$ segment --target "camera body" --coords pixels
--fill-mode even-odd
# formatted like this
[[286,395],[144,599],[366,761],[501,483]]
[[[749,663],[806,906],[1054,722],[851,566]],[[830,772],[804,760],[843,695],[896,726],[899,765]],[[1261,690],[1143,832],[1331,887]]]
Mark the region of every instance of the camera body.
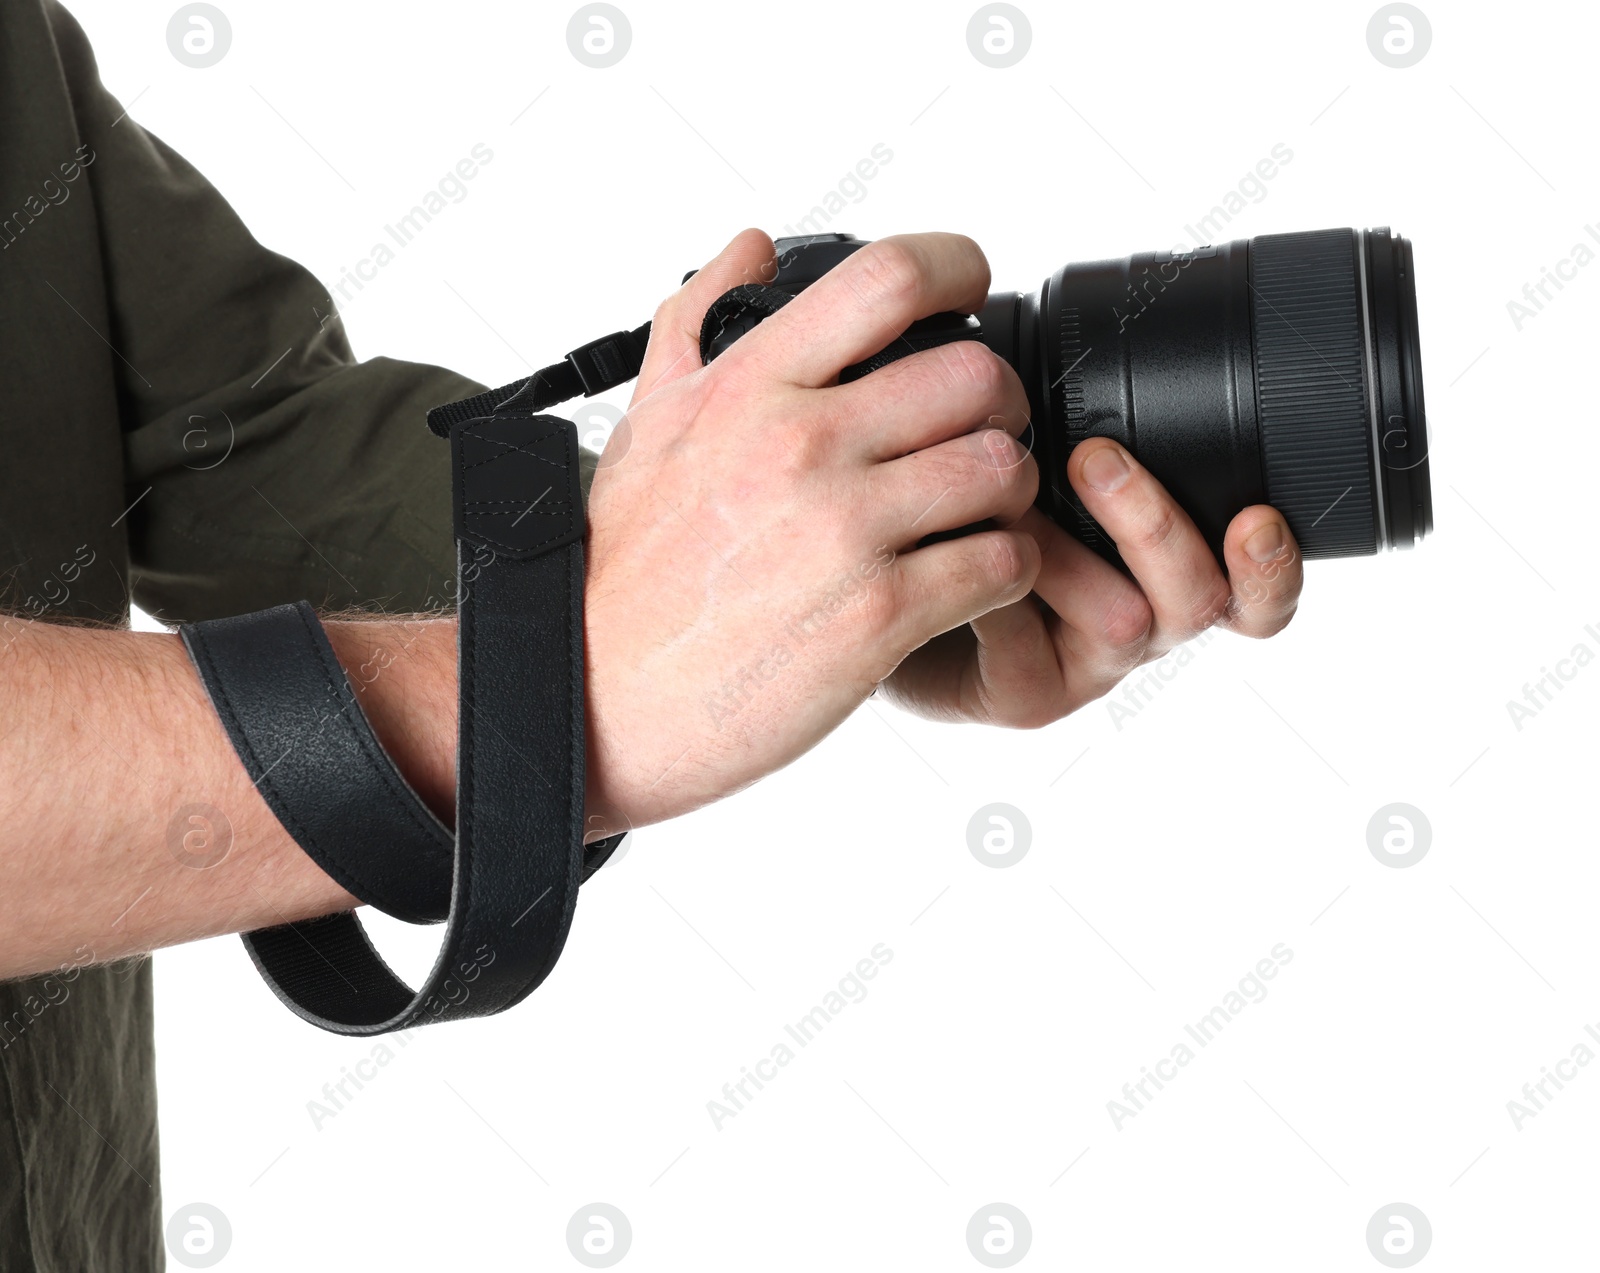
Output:
[[[868,242],[848,233],[828,233],[775,239],[777,272],[767,286],[792,297],[799,294]],[[843,371],[840,381],[846,383],[899,356],[962,339],[985,340],[981,317],[947,313],[918,320],[881,355]],[[717,355],[761,321],[761,315],[751,309],[736,309],[723,318],[705,350],[709,358]]]

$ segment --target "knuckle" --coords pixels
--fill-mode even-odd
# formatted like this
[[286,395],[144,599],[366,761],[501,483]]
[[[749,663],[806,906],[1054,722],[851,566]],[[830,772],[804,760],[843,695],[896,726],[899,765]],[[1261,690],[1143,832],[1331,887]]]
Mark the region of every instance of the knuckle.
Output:
[[957,232],[950,232],[949,236],[962,252],[970,257],[975,264],[987,271],[988,265],[986,257],[980,245],[970,236]]
[[803,485],[828,464],[835,455],[835,447],[822,430],[809,427],[770,430],[761,453],[766,454],[773,469],[792,485]]
[[1272,597],[1271,589],[1259,579],[1246,576],[1239,581],[1234,607],[1235,617],[1241,619],[1248,615],[1250,608],[1258,605]]
[[1016,439],[997,425],[988,425],[974,436],[974,441],[982,456],[1004,470],[1013,470],[1020,467],[1026,456]]
[[1036,731],[1054,723],[1060,719],[1061,714],[1052,701],[1041,695],[1029,695],[1022,704],[1013,709],[1012,718],[1009,723],[1012,728],[1031,731]]
[[1037,465],[1015,440],[1001,430],[989,429],[974,437],[969,444],[973,458],[972,471],[965,475],[965,481],[986,487],[985,502],[992,514],[1003,514],[1009,516],[1021,512],[1037,495],[1039,478]]
[[1007,535],[991,532],[978,532],[959,539],[960,550],[951,554],[938,586],[948,599],[961,598],[963,605],[980,600],[987,609],[997,595],[1009,593],[1021,579],[1025,564],[1018,549]]
[[1099,626],[1099,637],[1118,663],[1135,664],[1142,654],[1154,622],[1153,609],[1144,594],[1130,585],[1103,612]]
[[907,616],[912,613],[915,600],[908,574],[895,562],[881,572],[869,583],[861,611],[861,622],[868,633],[878,635],[897,632]]
[[1232,593],[1225,581],[1219,578],[1211,585],[1198,592],[1191,601],[1185,616],[1189,631],[1197,633],[1206,630],[1228,617],[1232,608]]
[[969,520],[1017,512],[1036,496],[1038,479],[1037,466],[1012,438],[997,430],[987,429],[913,454],[916,465],[916,500],[926,501],[953,495]]
[[864,622],[869,632],[884,633],[895,631],[907,612],[906,605],[908,589],[905,572],[891,570],[869,585],[862,609]]
[[1009,534],[987,533],[977,536],[982,541],[977,571],[979,584],[997,584],[1008,591],[1018,586],[1025,580],[1028,564],[1017,537]]
[[717,425],[726,425],[739,420],[748,414],[752,404],[753,388],[749,372],[739,360],[722,358],[705,367],[698,383],[698,397],[695,403],[695,415],[706,419]]
[[999,450],[990,452],[990,462],[995,467],[1002,490],[1010,502],[1023,505],[1032,503],[1038,493],[1040,477],[1037,463],[1014,438],[1001,434],[1006,439],[1003,445],[997,441],[995,445]]
[[1005,399],[1007,384],[1007,366],[999,356],[979,342],[964,340],[940,346],[940,362],[955,386],[970,388],[983,402],[996,406],[1001,405]]
[[875,241],[859,251],[852,257],[867,289],[875,300],[901,304],[914,301],[922,294],[926,277],[926,267],[921,254],[903,239],[890,238]]
[[1268,639],[1281,633],[1292,621],[1297,611],[1297,604],[1291,600],[1280,610],[1252,623],[1248,606],[1239,606],[1237,618],[1230,626],[1240,634],[1253,639]]
[[938,444],[913,453],[905,459],[908,464],[914,465],[915,496],[918,500],[967,490],[980,476],[971,445],[963,439],[952,443]]
[[1227,626],[1246,637],[1259,638],[1274,635],[1285,626],[1294,613],[1297,603],[1297,596],[1280,596],[1256,582],[1247,579],[1241,581],[1237,593],[1231,598]]
[[1168,550],[1180,531],[1183,524],[1175,503],[1169,498],[1153,498],[1137,510],[1127,544],[1133,551],[1146,556],[1158,556]]
[[1003,699],[984,688],[980,680],[980,705],[989,723],[1007,728],[1031,731],[1041,729],[1060,719],[1063,714],[1059,683],[1047,675],[1042,674],[1028,677],[1013,684]]
[[987,292],[991,281],[990,267],[985,254],[979,244],[968,235],[952,232],[947,232],[941,236],[955,249],[953,254],[957,261],[957,267],[965,274],[969,274],[975,290],[979,292]]

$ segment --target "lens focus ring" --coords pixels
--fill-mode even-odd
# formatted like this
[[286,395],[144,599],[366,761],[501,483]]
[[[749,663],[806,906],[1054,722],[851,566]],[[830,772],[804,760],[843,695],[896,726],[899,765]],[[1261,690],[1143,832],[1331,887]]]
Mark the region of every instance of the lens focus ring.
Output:
[[1256,237],[1251,242],[1251,297],[1258,413],[1265,484],[1269,501],[1283,513],[1306,558],[1372,553],[1378,547],[1379,531],[1375,516],[1363,296],[1356,235],[1349,229]]

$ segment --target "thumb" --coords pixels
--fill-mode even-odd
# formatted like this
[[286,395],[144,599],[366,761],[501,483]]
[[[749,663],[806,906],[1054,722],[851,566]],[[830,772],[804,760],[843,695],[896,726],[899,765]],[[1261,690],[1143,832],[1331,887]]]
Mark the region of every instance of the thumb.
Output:
[[648,346],[633,396],[635,403],[656,389],[700,367],[699,342],[701,324],[710,305],[726,291],[741,284],[770,282],[776,270],[776,254],[772,240],[759,229],[747,229],[738,234],[716,257],[694,275],[658,308],[653,320]]

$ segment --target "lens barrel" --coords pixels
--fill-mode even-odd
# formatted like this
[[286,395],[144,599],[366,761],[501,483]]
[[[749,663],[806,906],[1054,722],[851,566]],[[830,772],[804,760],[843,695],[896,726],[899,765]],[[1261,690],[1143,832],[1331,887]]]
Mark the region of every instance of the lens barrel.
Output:
[[1256,237],[1177,253],[1158,252],[1063,266],[1034,294],[996,293],[979,315],[983,340],[1014,365],[1030,393],[1034,448],[1043,475],[1040,502],[1059,523],[1110,557],[1116,550],[1066,483],[1065,463],[1074,445],[1090,436],[1112,436],[1133,452],[1178,499],[1219,555],[1227,522],[1248,504],[1271,503],[1283,513],[1306,558],[1348,556],[1413,545],[1433,528],[1411,244],[1386,230],[1340,229]]

